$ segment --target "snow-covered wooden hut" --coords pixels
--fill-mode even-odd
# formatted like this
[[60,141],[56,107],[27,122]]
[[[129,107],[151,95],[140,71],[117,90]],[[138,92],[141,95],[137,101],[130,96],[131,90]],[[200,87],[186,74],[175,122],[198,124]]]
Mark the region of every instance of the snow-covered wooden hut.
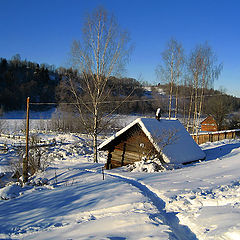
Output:
[[157,155],[163,163],[179,164],[191,162],[204,159],[205,158],[205,154],[182,125],[177,119],[162,119],[158,120],[153,118],[138,118],[102,143],[99,147],[99,150],[107,150],[108,154],[106,168],[108,169],[122,166],[136,162],[141,160],[142,157]]

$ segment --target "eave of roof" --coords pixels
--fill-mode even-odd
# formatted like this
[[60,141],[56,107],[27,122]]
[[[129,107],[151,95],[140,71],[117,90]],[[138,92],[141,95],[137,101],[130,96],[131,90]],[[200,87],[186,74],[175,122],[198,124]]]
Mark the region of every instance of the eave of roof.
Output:
[[99,145],[98,149],[100,150],[104,148],[106,146],[112,141],[118,137],[129,129],[133,126],[141,121],[141,118],[138,118],[132,122],[122,129],[117,132],[102,143]]

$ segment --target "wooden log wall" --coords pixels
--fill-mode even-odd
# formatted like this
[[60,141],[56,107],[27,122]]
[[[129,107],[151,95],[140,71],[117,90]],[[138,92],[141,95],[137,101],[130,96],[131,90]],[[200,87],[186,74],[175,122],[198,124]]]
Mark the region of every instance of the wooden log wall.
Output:
[[134,162],[142,160],[142,157],[149,154],[149,155],[156,151],[153,146],[152,144],[147,137],[143,132],[139,131],[140,132],[136,132],[130,137],[126,140],[118,144],[111,153],[112,154],[111,159],[111,168],[119,167],[134,163]]

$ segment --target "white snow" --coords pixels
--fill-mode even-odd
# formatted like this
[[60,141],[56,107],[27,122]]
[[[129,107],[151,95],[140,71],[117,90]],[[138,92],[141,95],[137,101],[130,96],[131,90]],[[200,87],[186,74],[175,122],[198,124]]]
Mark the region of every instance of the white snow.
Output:
[[[100,164],[93,163],[92,149],[88,144],[89,139],[85,135],[69,134],[52,134],[41,134],[41,137],[50,140],[55,137],[57,144],[46,149],[45,157],[50,159],[50,166],[43,172],[39,172],[30,179],[30,184],[21,187],[16,182],[0,188],[0,194],[2,198],[0,202],[0,239],[116,239],[120,240],[127,239],[202,239],[240,239],[240,179],[239,175],[240,163],[240,140],[226,140],[219,142],[203,144],[201,147],[206,155],[206,160],[201,162],[188,165],[169,171],[148,173],[144,172],[128,172],[126,167],[106,171],[103,180],[102,169],[105,159],[105,155],[99,156]],[[10,152],[0,154],[0,183],[10,169],[6,167],[10,159],[16,158],[14,149],[11,147],[17,139],[5,139],[1,136],[0,143],[7,142]]]
[[15,183],[14,184],[4,187],[0,189],[0,199],[6,200],[17,197],[21,191],[21,188],[19,184]]
[[[166,95],[166,94],[163,89],[158,87],[154,87],[154,90],[160,95]],[[148,95],[151,95],[152,93],[152,87],[144,87],[145,91]]]

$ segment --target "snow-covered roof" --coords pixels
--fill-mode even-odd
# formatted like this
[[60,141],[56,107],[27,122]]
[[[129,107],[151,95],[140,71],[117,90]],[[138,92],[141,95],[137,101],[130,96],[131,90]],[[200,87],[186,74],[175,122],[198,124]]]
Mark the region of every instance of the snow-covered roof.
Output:
[[[138,124],[142,130],[148,138],[152,143],[158,152],[162,152],[163,158],[167,163],[184,163],[199,160],[205,158],[205,153],[201,149],[196,143],[180,122],[176,119],[160,119],[160,121],[153,118],[139,118],[134,121],[122,129],[102,143],[99,147],[100,150],[122,134],[135,125]],[[171,143],[164,147],[163,146],[167,139],[172,134],[172,141],[170,140]]]

